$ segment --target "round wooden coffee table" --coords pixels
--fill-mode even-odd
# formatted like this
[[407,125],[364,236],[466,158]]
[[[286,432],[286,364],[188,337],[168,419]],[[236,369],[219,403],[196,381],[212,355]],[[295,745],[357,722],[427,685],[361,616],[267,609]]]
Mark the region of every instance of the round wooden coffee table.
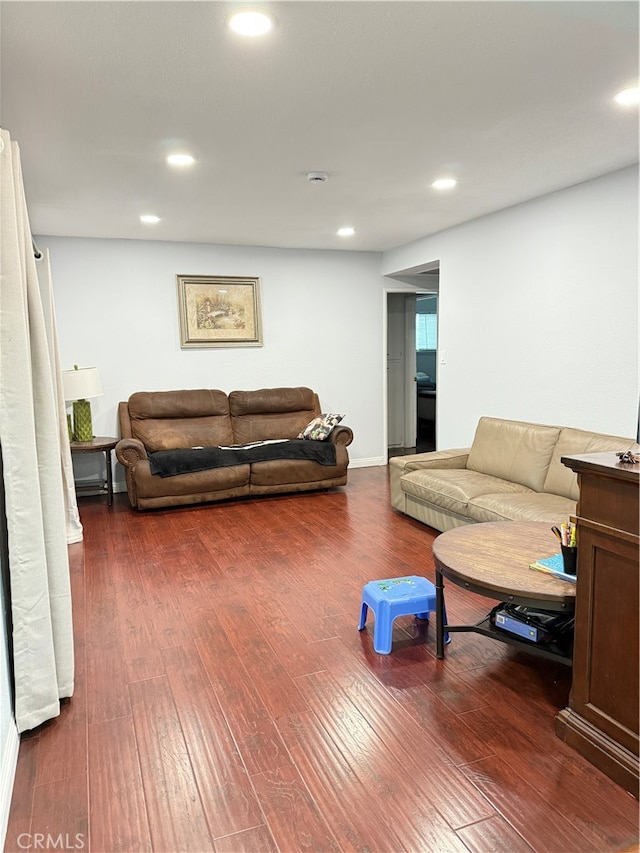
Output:
[[475,593],[496,600],[551,611],[574,612],[576,584],[530,569],[529,565],[538,558],[551,556],[559,552],[559,544],[551,529],[551,523],[529,522],[492,522],[465,525],[441,534],[432,542],[436,573],[437,658],[444,658],[444,632],[469,631],[479,633],[524,648],[528,651],[571,664],[571,658],[543,648],[492,627],[488,617],[475,625],[449,625],[444,622],[444,578]]

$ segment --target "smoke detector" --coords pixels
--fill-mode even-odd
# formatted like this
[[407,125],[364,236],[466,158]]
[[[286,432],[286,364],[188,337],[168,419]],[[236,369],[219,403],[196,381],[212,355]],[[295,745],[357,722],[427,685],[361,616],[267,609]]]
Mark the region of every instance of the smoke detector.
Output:
[[311,183],[323,183],[327,181],[328,177],[328,173],[324,171],[311,171],[306,174],[307,180]]

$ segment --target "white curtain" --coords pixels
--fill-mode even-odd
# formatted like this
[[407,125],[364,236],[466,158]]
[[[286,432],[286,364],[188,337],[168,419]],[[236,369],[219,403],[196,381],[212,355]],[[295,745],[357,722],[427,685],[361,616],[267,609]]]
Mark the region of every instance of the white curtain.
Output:
[[[30,729],[59,714],[59,698],[72,696],[74,685],[73,631],[67,539],[67,520],[69,509],[65,505],[65,443],[61,423],[66,421],[64,407],[59,408],[59,373],[55,335],[48,337],[23,187],[19,149],[7,131],[0,129],[0,443],[2,451],[8,539],[16,719],[19,732]],[[50,303],[47,310],[53,322]]]
[[48,249],[39,248],[40,258],[36,259],[39,285],[45,323],[54,391],[58,416],[58,425],[61,453],[62,473],[65,504],[67,542],[72,544],[83,540],[83,529],[79,518],[65,409],[65,404],[62,377],[62,372],[59,355],[51,273]]

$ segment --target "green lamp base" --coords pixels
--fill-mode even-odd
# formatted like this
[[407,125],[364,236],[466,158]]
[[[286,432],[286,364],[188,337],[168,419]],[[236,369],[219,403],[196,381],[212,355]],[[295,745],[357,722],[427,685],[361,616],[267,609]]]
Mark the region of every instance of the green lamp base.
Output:
[[93,436],[90,401],[82,399],[73,402],[74,428],[74,440],[80,442],[91,441]]

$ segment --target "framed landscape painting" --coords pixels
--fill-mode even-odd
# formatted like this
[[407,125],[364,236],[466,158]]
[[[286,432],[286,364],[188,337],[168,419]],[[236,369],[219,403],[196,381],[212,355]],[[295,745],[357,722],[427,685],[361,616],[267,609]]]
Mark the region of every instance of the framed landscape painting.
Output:
[[178,275],[177,279],[181,348],[262,346],[260,279],[256,277],[214,276],[196,276]]

